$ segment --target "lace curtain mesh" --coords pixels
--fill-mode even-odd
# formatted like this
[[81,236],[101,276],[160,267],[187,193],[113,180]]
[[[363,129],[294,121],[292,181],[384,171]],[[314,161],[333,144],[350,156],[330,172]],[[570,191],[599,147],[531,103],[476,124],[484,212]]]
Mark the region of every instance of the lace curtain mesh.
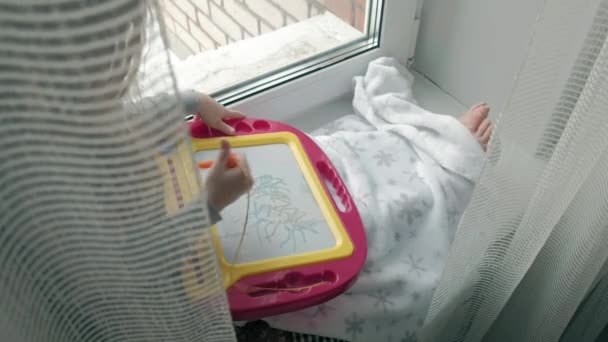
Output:
[[595,341],[606,341],[606,336],[601,336],[602,329],[604,334],[608,334],[608,263],[605,263],[603,269],[598,276],[597,279],[588,296],[579,307],[579,309],[570,323],[562,338],[562,341]]
[[[199,186],[179,105],[154,1],[130,0],[2,0],[0,6],[0,341],[234,341],[234,334],[209,232],[205,201],[197,191],[174,208],[166,202],[177,171]],[[605,272],[608,255],[608,64],[608,0],[547,0],[526,62],[498,125],[485,167],[470,206],[462,220],[446,270],[430,308],[424,333],[430,341],[553,341],[594,341],[608,321],[608,279]],[[144,96],[165,92],[165,101],[150,102]],[[570,56],[573,62],[565,65],[558,56]]]
[[[209,222],[196,171],[192,162],[188,135],[183,126],[183,110],[177,97],[167,54],[163,44],[155,1],[119,0],[1,0],[0,8],[0,341],[88,341],[233,341],[235,337],[208,229]],[[167,202],[167,194],[171,193],[177,172],[192,181],[189,200],[184,199],[173,209]],[[165,92],[165,101],[155,102],[144,99],[142,95]]]
[[425,327],[426,341],[556,341],[563,337],[563,341],[594,341],[607,321],[606,279],[601,273],[608,256],[608,126],[608,0],[575,1],[547,0],[539,20],[529,54],[514,88],[510,102],[501,115],[484,169],[470,204],[462,219],[443,278],[434,296]]

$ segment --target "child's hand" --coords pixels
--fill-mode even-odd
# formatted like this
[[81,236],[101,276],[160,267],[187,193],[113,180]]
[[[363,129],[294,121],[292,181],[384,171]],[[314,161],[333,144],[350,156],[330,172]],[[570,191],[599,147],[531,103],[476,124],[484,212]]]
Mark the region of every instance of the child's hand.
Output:
[[200,117],[204,123],[210,127],[220,131],[227,135],[234,135],[235,133],[234,128],[225,123],[224,119],[242,118],[246,116],[241,112],[229,110],[209,96],[201,93],[198,103],[198,109]]
[[230,144],[226,141],[222,141],[221,146],[221,150],[217,159],[210,171],[206,181],[206,185],[208,193],[208,202],[216,210],[221,211],[226,207],[235,201],[250,190],[253,184],[253,179],[247,161],[244,156],[240,156],[237,167],[229,168],[228,164],[231,150]]

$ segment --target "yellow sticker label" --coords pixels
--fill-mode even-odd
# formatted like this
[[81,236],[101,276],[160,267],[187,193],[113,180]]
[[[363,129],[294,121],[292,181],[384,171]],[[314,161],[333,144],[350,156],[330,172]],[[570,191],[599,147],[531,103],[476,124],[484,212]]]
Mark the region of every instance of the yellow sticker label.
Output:
[[168,216],[174,215],[191,201],[197,198],[203,190],[199,176],[194,164],[193,153],[189,140],[185,139],[177,145],[177,147],[173,152],[163,155],[159,155],[156,159],[163,178],[163,183],[165,203],[165,209]]

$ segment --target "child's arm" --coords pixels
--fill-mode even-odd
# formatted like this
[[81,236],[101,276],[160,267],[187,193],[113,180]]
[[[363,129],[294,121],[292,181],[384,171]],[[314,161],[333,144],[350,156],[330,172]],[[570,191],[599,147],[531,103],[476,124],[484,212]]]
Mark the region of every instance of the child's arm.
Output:
[[210,127],[218,130],[227,135],[234,135],[234,129],[223,121],[226,119],[237,118],[242,118],[246,115],[242,113],[228,109],[209,96],[194,90],[187,90],[176,95],[172,95],[165,93],[161,93],[151,97],[144,98],[136,103],[126,105],[126,113],[131,114],[150,112],[163,112],[162,108],[167,107],[165,112],[169,112],[171,104],[175,104],[177,99],[181,100],[185,111],[184,115],[191,114],[199,115],[202,121]]
[[[232,203],[249,191],[253,183],[253,179],[247,161],[244,157],[238,158],[237,165],[233,165],[235,161],[233,156],[230,152],[231,148],[227,141],[223,141],[218,159],[213,164],[206,180],[206,186],[208,194],[208,210],[213,225],[221,220],[220,212],[228,205]],[[189,113],[197,113],[207,125],[228,135],[234,135],[234,129],[222,120],[229,118],[236,118],[245,117],[242,113],[229,110],[208,95],[193,90],[180,93],[185,110]]]
[[210,224],[213,225],[217,224],[218,222],[222,220],[222,218],[218,210],[215,209],[208,201],[207,204],[207,208],[209,215]]
[[[217,198],[219,194],[216,190],[217,184],[220,180],[216,179],[219,177],[231,177],[230,175],[226,175],[225,172],[229,169],[241,168],[241,170],[237,170],[236,177],[245,179],[244,189],[248,189],[253,182],[252,178],[246,159],[237,156],[236,154],[230,153],[230,146],[225,143],[222,143],[222,151],[227,148],[227,151],[221,153],[217,161],[207,161],[199,162],[199,168],[212,168],[219,163],[223,163],[219,170],[217,169],[211,173],[210,177],[206,181],[210,190],[207,205],[210,218],[212,226],[222,219],[219,211],[215,209],[215,207],[222,208],[221,204],[222,200],[221,198]],[[233,201],[230,197],[227,201]],[[226,160],[226,153],[229,155]],[[227,196],[226,193],[220,196]],[[217,175],[219,173],[222,175]]]
[[[220,153],[205,182],[208,195],[208,208],[212,225],[221,220],[220,212],[228,205],[235,201],[252,187],[253,180],[245,157],[240,157],[237,167],[227,167],[230,156],[230,145],[224,141]],[[151,112],[156,113],[168,112],[175,105],[177,97],[182,100],[186,113],[198,113],[206,124],[229,135],[235,134],[233,128],[222,121],[227,118],[243,117],[243,114],[229,110],[208,96],[192,90],[175,95],[163,93],[142,100],[125,108],[127,113],[132,114]]]
[[240,112],[231,110],[226,108],[211,97],[207,95],[193,90],[180,93],[184,107],[187,113],[199,115],[203,122],[210,127],[218,130],[227,135],[234,135],[234,129],[223,121],[226,119],[237,118],[243,118],[245,115]]

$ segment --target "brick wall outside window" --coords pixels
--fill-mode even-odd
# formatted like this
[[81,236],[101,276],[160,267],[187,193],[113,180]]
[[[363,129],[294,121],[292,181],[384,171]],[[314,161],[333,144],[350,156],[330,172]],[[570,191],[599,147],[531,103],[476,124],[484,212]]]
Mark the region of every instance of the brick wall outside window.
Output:
[[328,11],[360,31],[364,31],[366,0],[160,0],[163,16],[169,34],[170,42],[176,50],[181,50],[181,55],[195,54],[268,32],[324,13]]

